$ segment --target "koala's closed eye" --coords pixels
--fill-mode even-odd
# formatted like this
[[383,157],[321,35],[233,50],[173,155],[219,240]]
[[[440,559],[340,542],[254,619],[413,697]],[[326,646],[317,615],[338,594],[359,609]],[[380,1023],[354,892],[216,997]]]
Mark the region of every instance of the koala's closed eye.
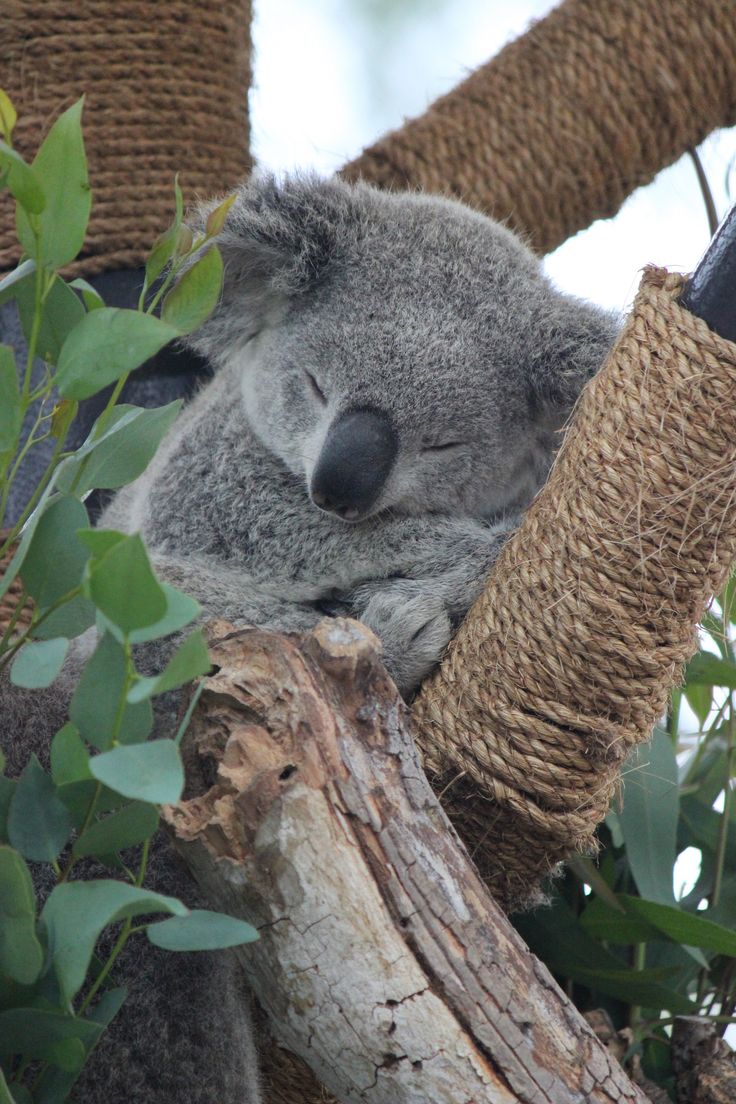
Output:
[[312,373],[305,369],[303,370],[310,390],[313,395],[321,405],[327,405],[327,399]]
[[422,446],[422,452],[429,453],[435,453],[446,452],[461,448],[466,442],[459,440],[450,440],[448,441],[433,443],[424,443]]

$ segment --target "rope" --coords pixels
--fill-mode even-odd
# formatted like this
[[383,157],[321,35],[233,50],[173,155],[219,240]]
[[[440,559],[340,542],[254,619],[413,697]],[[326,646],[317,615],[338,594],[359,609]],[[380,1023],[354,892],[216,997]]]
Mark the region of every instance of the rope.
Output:
[[502,552],[486,588],[453,641],[440,669],[425,683],[414,706],[415,731],[428,774],[497,899],[508,909],[530,902],[541,878],[565,857],[592,849],[596,825],[605,815],[630,747],[647,739],[697,642],[696,628],[713,593],[719,592],[736,557],[736,349],[676,302],[683,279],[651,267],[645,274],[630,318],[604,369],[584,390],[549,479]]
[[[137,0],[119,0],[114,6],[105,0],[4,0],[0,41],[0,84],[15,103],[19,117],[13,143],[30,160],[56,116],[85,92],[84,130],[94,202],[88,237],[80,260],[68,269],[85,275],[141,265],[155,238],[173,218],[173,181],[177,170],[186,200],[228,190],[250,169],[247,97],[250,84],[250,0],[222,0],[210,5],[181,0],[152,4]],[[5,199],[0,206],[0,270],[13,267],[19,259],[12,204]]]
[[346,180],[364,179],[383,187],[416,189],[452,195],[514,227],[541,253],[549,252],[596,219],[613,216],[627,196],[717,127],[736,124],[736,21],[733,0],[568,0],[415,119],[371,146],[341,170]]

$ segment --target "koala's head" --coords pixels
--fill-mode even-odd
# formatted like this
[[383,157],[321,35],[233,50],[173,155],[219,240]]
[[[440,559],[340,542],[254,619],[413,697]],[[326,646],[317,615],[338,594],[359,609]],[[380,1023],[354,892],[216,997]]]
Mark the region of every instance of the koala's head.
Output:
[[226,267],[222,302],[191,343],[216,363],[236,369],[244,417],[263,444],[301,477],[315,506],[353,522],[385,509],[406,513],[437,512],[490,516],[517,502],[545,440],[564,422],[584,382],[599,368],[614,335],[614,322],[602,312],[553,290],[532,253],[506,228],[456,202],[424,195],[383,193],[369,186],[299,176],[282,182],[256,177],[240,189],[218,241]]

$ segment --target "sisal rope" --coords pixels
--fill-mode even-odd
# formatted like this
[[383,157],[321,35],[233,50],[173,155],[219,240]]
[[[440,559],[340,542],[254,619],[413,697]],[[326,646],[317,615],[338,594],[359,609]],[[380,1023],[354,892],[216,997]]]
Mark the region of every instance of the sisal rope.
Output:
[[372,145],[341,171],[346,180],[364,179],[381,187],[417,189],[452,195],[516,228],[540,254],[550,251],[596,219],[614,215],[628,195],[716,128],[736,124],[736,16],[733,0],[567,0],[414,120]]
[[[75,0],[3,0],[0,22],[0,84],[14,101],[19,117],[13,144],[30,160],[54,119],[83,93],[86,97],[83,122],[94,203],[88,235],[80,260],[68,269],[86,275],[141,265],[157,235],[171,223],[174,209],[173,181],[177,170],[186,201],[231,189],[250,169],[247,99],[250,82],[250,34],[251,0],[221,0],[211,5],[182,0],[153,4],[137,0]],[[15,265],[20,255],[15,234],[13,205],[6,196],[0,203],[0,272]]]
[[736,555],[736,349],[676,302],[683,279],[652,267],[645,272],[632,315],[601,373],[586,387],[549,478],[498,559],[486,589],[457,634],[440,669],[424,685],[414,706],[415,731],[427,771],[498,901],[509,909],[529,902],[540,879],[564,857],[593,848],[595,827],[605,815],[624,759],[633,745],[647,740],[697,643],[696,628],[712,595],[722,589]]

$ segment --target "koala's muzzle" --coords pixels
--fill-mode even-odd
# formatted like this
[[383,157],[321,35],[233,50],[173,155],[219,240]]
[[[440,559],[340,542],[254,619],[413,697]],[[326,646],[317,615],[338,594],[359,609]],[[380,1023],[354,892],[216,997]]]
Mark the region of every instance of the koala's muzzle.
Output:
[[380,495],[397,455],[398,441],[396,433],[388,418],[378,410],[365,409],[351,411],[342,415],[330,426],[311,480],[310,494],[314,503],[323,510],[334,513],[346,520],[355,521],[368,513]]

